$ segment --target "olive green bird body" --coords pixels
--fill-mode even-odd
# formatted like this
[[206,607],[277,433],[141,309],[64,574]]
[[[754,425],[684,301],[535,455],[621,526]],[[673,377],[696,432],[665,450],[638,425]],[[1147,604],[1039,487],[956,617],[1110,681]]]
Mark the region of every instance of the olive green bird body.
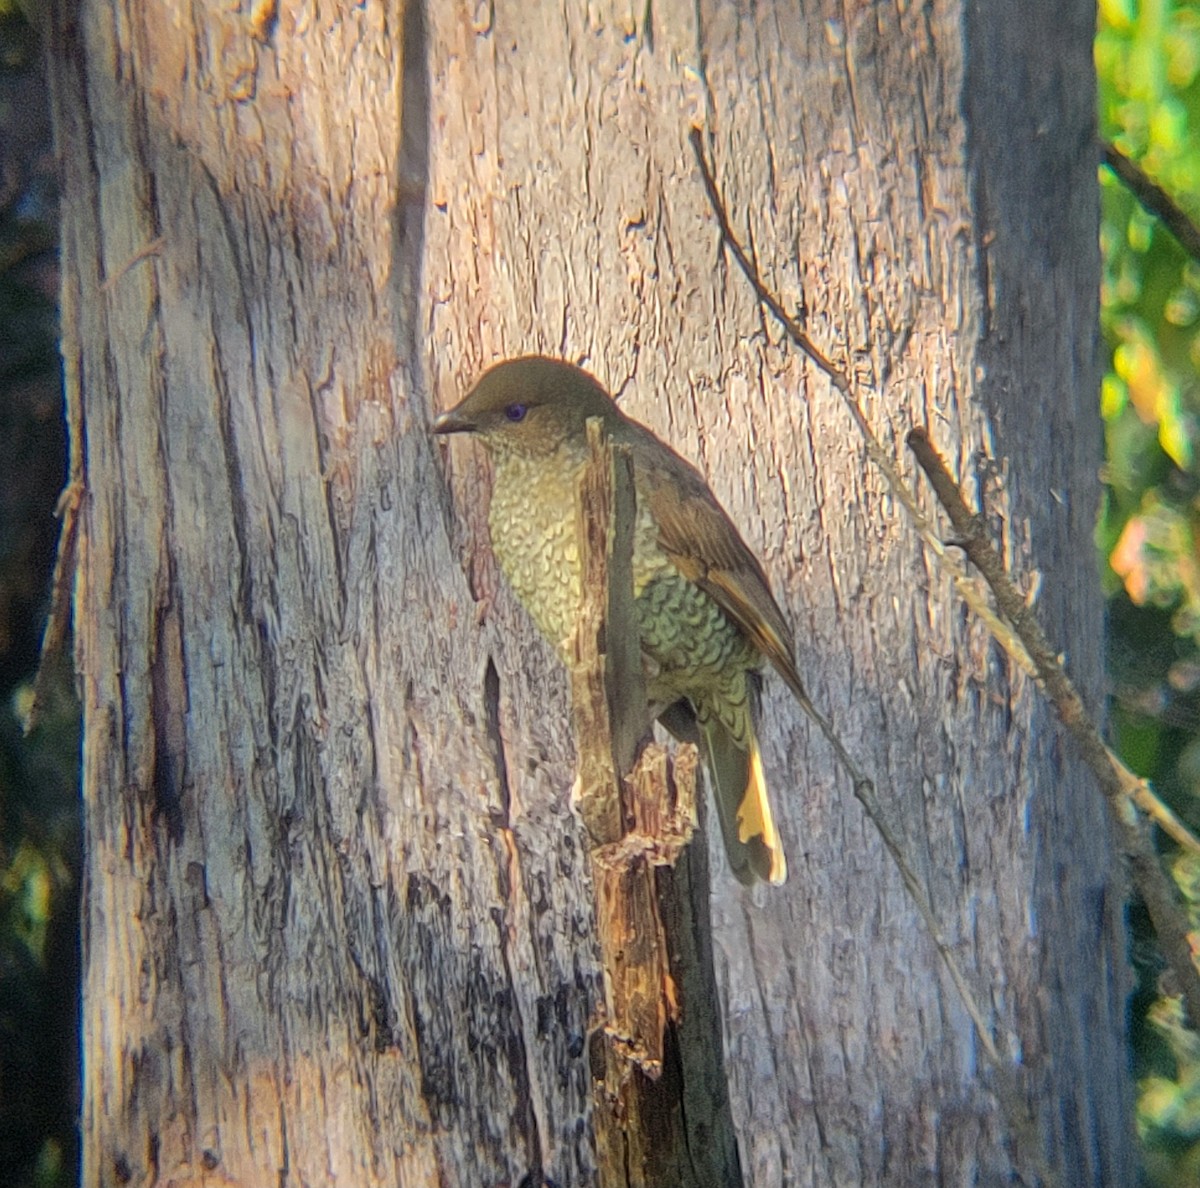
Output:
[[698,472],[648,430],[623,415],[599,385],[582,370],[555,360],[531,357],[503,362],[487,372],[462,402],[437,420],[435,432],[474,432],[493,455],[494,481],[489,521],[493,549],[504,574],[539,629],[565,659],[582,591],[575,508],[578,481],[588,456],[586,421],[600,416],[611,439],[631,447],[637,508],[633,553],[634,610],[645,667],[649,712],[680,737],[695,737],[705,745],[727,854],[738,879],[783,882],[787,867],[767,797],[755,731],[758,670],[769,657],[802,697],[791,657],[791,637],[761,569]]
[[[761,667],[761,659],[712,598],[682,575],[658,545],[658,528],[645,501],[639,499],[633,551],[634,611],[647,663],[647,691],[652,704],[668,705],[683,697],[692,700],[711,689],[713,697],[700,699],[744,739],[745,671]],[[547,467],[539,457],[493,449],[497,461],[489,519],[494,552],[504,574],[541,632],[566,661],[581,595],[581,568],[574,511],[578,478],[587,459],[586,439],[563,447],[568,456]],[[635,490],[646,486],[635,452]]]

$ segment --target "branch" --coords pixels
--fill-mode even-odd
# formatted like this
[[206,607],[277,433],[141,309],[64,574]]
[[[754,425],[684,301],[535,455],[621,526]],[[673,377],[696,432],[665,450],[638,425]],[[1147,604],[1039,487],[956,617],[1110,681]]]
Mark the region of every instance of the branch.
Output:
[[1161,221],[1191,258],[1200,263],[1200,230],[1170,195],[1147,175],[1141,166],[1122,153],[1109,140],[1101,140],[1103,161],[1126,186],[1146,211]]
[[50,606],[44,631],[33,687],[33,695],[24,716],[23,731],[27,736],[39,725],[48,700],[52,673],[64,646],[71,624],[80,510],[84,494],[83,483],[74,478],[61,493],[56,510],[61,526],[52,581]]
[[708,197],[719,224],[724,244],[733,256],[761,303],[766,306],[800,350],[829,378],[859,430],[868,456],[883,474],[894,496],[904,507],[922,540],[939,558],[949,572],[959,594],[983,621],[1019,667],[1032,677],[1035,670],[1019,639],[993,611],[984,592],[957,561],[947,553],[940,537],[917,503],[917,499],[874,434],[854,393],[853,384],[847,373],[835,365],[813,342],[805,330],[767,287],[733,231],[706,155],[700,130],[693,127],[690,137]]
[[[850,378],[822,353],[766,286],[733,232],[708,163],[699,129],[693,128],[691,138],[711,205],[716,213],[724,240],[759,298],[781,323],[795,343],[827,375],[847,405],[864,438],[868,454],[883,471],[893,491],[937,553],[944,556],[946,551],[872,431],[853,394]],[[858,768],[829,721],[810,702],[804,707],[832,748],[840,764],[852,780],[854,794],[881,837],[924,924],[974,1026],[977,1037],[991,1064],[999,1071],[1007,1068],[997,1049],[982,1012],[954,954],[943,935],[927,893],[906,854],[900,838],[886,818],[872,782]],[[995,618],[965,574],[961,575],[971,594],[963,593],[972,605],[980,604]]]
[[[921,512],[914,494],[873,432],[860,404],[851,378],[815,345],[805,330],[766,286],[732,228],[706,153],[701,129],[693,127],[690,138],[708,198],[720,228],[722,240],[759,299],[782,326],[789,338],[830,380],[862,436],[866,452],[884,476],[893,495],[905,509],[920,536],[949,572],[958,591],[1018,665],[1035,679],[1040,673],[1020,634],[991,608],[985,595],[948,551],[927,517]],[[1187,941],[1187,924],[1149,840],[1129,808],[1129,801],[1123,789],[1119,796],[1105,795],[1130,858],[1132,879],[1148,905],[1168,960],[1188,1000],[1200,1012],[1200,978]],[[1014,1068],[994,1059],[995,1046],[983,1045],[999,1074],[998,1096],[1014,1130],[1032,1141],[1024,1149],[1040,1151],[1038,1139],[1016,1082]],[[911,875],[879,815],[873,814],[864,800],[864,806],[912,892]],[[954,973],[953,957],[935,929],[930,929],[939,953],[961,994],[966,990]],[[1045,1183],[1052,1179],[1042,1157],[1037,1157]],[[839,743],[834,749],[844,767],[848,758]],[[1022,617],[1032,618],[1024,598],[1020,598]],[[817,722],[828,739],[833,731]]]
[[[897,499],[903,504],[927,544],[955,570],[956,563],[947,556],[941,541],[918,506],[913,495],[873,433],[853,393],[851,379],[814,345],[804,329],[789,315],[763,281],[734,234],[707,159],[700,130],[692,128],[691,139],[709,199],[721,229],[722,237],[761,302],[770,310],[799,348],[829,377],[861,431],[868,454],[884,474]],[[832,748],[841,766],[851,779],[855,795],[883,841],[935,945],[939,955],[968,1012],[983,1050],[996,1068],[1004,1067],[988,1026],[952,950],[943,935],[929,899],[903,849],[900,839],[885,817],[872,782],[858,768],[829,721],[809,702],[804,707]],[[963,581],[959,588],[968,602],[1004,627],[978,589],[957,566]],[[1016,637],[1008,631],[1018,655],[1025,656],[1025,667],[1032,665]]]
[[589,1036],[598,1176],[600,1188],[629,1188],[649,1184],[740,1188],[742,1181],[723,1061],[719,1004],[712,958],[708,871],[704,846],[689,845],[696,825],[696,747],[682,744],[672,762],[663,748],[647,740],[650,723],[634,609],[632,558],[636,500],[630,450],[607,441],[599,418],[588,422],[589,457],[580,479],[576,511],[582,577],[571,647],[572,717],[578,753],[577,805],[586,827],[604,988],[604,1019]]
[[[1188,1003],[1193,1021],[1200,1015],[1200,973],[1194,961],[1188,927],[1147,832],[1128,811],[1129,800],[1141,804],[1154,793],[1107,747],[1033,612],[1006,572],[1001,558],[989,539],[982,516],[971,512],[925,430],[917,428],[908,433],[907,441],[948,515],[964,551],[992,589],[998,607],[1017,632],[1038,670],[1035,681],[1055,707],[1058,717],[1078,745],[1081,756],[1094,775],[1104,795],[1121,840],[1133,868],[1135,884],[1145,903],[1168,960]],[[1196,850],[1196,840],[1173,815],[1172,837],[1181,834],[1188,849]]]
[[[919,508],[915,497],[870,428],[848,375],[829,361],[768,289],[733,232],[704,149],[701,131],[692,129],[691,139],[706,189],[725,242],[757,295],[782,325],[789,337],[829,378],[862,434],[868,455],[881,471],[894,495],[908,513],[919,535],[948,569],[961,596],[983,620],[996,639],[1030,676],[1036,680],[1040,672],[1015,626],[1015,619],[1007,621],[993,610],[982,591],[968,577]],[[1133,843],[1125,835],[1137,827],[1110,803],[1131,861],[1131,875],[1163,939],[1164,953],[1189,1001],[1200,1015],[1200,979],[1187,942],[1187,923],[1147,836]],[[1198,842],[1137,777],[1135,785],[1124,790],[1140,807],[1145,806],[1181,844],[1194,851]],[[1033,620],[1024,598],[1019,596],[1023,614]]]
[[913,428],[906,439],[959,535],[954,543],[964,551],[994,591],[998,606],[1016,631],[1035,666],[1034,678],[1082,749],[1083,757],[1103,786],[1110,773],[1113,779],[1106,791],[1118,788],[1183,848],[1200,855],[1200,842],[1177,815],[1155,794],[1148,782],[1134,774],[1104,741],[1038,623],[1028,603],[1012,583],[999,556],[987,536],[983,517],[970,511],[958,487],[924,428]]

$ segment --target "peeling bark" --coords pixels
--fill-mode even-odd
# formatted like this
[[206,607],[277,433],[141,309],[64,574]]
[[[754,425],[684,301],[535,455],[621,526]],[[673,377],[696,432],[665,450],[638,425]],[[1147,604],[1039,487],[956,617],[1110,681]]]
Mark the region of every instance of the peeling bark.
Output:
[[[1085,690],[1100,692],[1101,605],[1090,538],[1097,493],[1097,212],[1090,5],[689,4],[280,5],[54,0],[49,46],[63,191],[63,349],[69,420],[81,464],[74,635],[85,719],[84,1174],[86,1184],[586,1185],[595,1182],[586,1035],[601,995],[583,831],[567,802],[574,769],[563,674],[498,579],[486,545],[486,467],[458,472],[427,438],[429,420],[497,357],[538,349],[578,360],[701,469],[765,564],[798,631],[800,672],[897,811],[959,956],[1020,1072],[1049,1157],[1066,1183],[1132,1182],[1122,893],[1100,807],[1030,687],[962,611],[900,519],[828,387],[781,343],[723,259],[686,139],[693,120],[713,131],[722,187],[768,278],[824,347],[878,387],[870,418],[899,457],[907,428],[925,423],[985,506],[1017,571],[1043,575],[1042,616]],[[780,892],[738,888],[713,850],[713,925],[734,1116],[747,1183],[1007,1182],[1027,1166],[978,1067],[970,1026],[880,845],[816,736],[769,683],[763,744],[793,874]]]

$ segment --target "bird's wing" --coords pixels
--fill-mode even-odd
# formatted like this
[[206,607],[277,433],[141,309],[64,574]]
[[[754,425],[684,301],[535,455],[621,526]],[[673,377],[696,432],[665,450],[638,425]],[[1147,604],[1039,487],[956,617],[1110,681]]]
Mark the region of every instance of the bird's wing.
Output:
[[[717,602],[775,667],[801,702],[808,700],[793,661],[793,636],[774,598],[762,568],[697,470],[655,437],[634,443],[633,452],[639,498],[645,498],[659,531],[659,546],[685,578],[696,583]],[[657,451],[666,451],[670,459],[665,458]]]

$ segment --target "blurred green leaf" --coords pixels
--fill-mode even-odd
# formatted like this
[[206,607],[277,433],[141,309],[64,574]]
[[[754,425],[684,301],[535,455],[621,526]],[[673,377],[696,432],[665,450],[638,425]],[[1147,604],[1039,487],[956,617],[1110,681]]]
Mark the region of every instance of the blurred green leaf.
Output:
[[[1100,394],[1106,444],[1105,495],[1096,530],[1110,601],[1111,730],[1114,746],[1194,826],[1200,816],[1200,472],[1197,462],[1200,405],[1200,268],[1106,168],[1101,170],[1103,276],[1100,326],[1112,360]],[[1102,132],[1195,219],[1200,208],[1200,3],[1175,0],[1100,0],[1095,55],[1099,83],[1098,106]],[[1143,913],[1135,912],[1134,952],[1141,981],[1135,1004],[1135,1066],[1139,1079],[1138,1122],[1148,1182],[1161,1188],[1200,1184],[1200,1038],[1184,1024],[1178,1001],[1156,983],[1160,967]],[[1190,857],[1174,862],[1176,880],[1187,897],[1200,948],[1200,864]]]

